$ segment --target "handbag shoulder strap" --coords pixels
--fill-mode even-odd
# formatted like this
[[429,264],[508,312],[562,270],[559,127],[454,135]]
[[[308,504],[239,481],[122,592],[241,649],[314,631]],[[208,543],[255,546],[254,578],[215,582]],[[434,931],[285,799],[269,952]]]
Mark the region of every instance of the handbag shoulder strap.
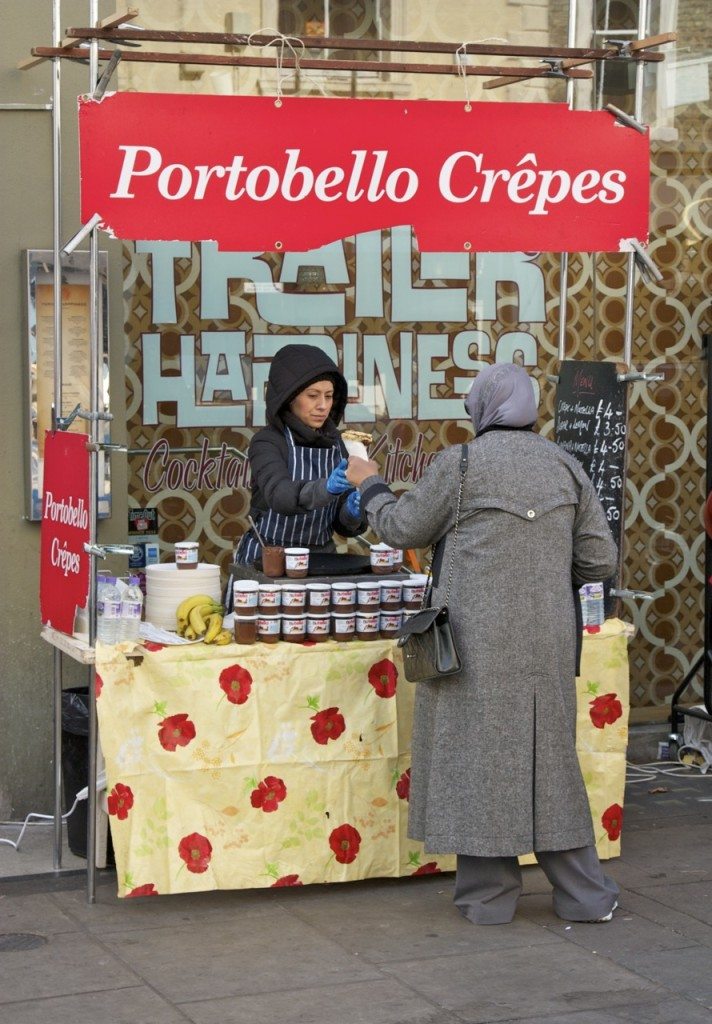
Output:
[[[455,563],[455,552],[459,527],[463,488],[468,465],[468,447],[466,443],[462,443],[459,464],[459,481],[455,520],[453,528],[453,542],[443,604],[447,604]],[[428,573],[428,579],[423,600],[423,608],[432,585],[432,557]]]

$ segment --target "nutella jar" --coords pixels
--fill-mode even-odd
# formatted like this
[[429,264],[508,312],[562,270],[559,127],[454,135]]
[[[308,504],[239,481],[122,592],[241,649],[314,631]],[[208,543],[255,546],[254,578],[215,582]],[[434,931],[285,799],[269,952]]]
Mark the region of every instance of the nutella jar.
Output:
[[356,606],[356,583],[333,583],[331,586],[331,592],[332,610],[335,612],[350,612],[355,610]]
[[380,586],[378,581],[360,582],[357,585],[357,600],[358,610],[378,610],[380,606]]
[[380,614],[378,610],[373,611],[360,611],[356,612],[356,636],[358,640],[371,641],[379,639],[379,622]]
[[307,620],[306,613],[296,614],[282,614],[282,638],[283,642],[300,643],[306,639]]
[[258,594],[259,584],[253,580],[237,580],[233,582],[233,607],[235,616],[245,616],[257,614],[258,609]]
[[332,612],[331,619],[331,634],[333,639],[340,642],[347,642],[353,640],[355,636],[356,622],[356,612],[350,612],[342,613],[340,612]]
[[403,567],[404,554],[403,549],[392,549],[392,572],[399,572]]
[[273,614],[280,612],[282,592],[280,585],[270,584],[258,584],[258,609],[261,614]]
[[185,541],[183,542],[177,542],[174,546],[174,554],[176,567],[179,569],[193,569],[197,568],[198,562],[198,542]]
[[306,586],[303,584],[294,584],[291,583],[282,585],[281,590],[282,609],[284,613],[291,614],[304,611],[306,602]]
[[309,548],[295,548],[285,548],[285,573],[288,578],[302,578],[308,576],[309,554]]
[[262,554],[262,568],[265,575],[271,578],[276,578],[284,576],[285,572],[285,548],[278,546],[263,546],[261,550]]
[[257,615],[246,615],[242,616],[235,616],[234,623],[234,635],[236,643],[243,645],[250,645],[255,643],[257,638]]
[[402,621],[403,615],[402,611],[381,611],[379,617],[379,631],[381,639],[394,639],[398,636]]
[[427,582],[427,576],[423,574],[414,574],[403,580],[403,587],[402,591],[403,603],[404,608],[410,610],[417,610],[421,608]]
[[280,639],[281,635],[281,615],[259,615],[257,618],[257,635],[259,640],[264,643],[273,644],[277,643]]
[[317,642],[324,642],[329,638],[330,626],[330,612],[307,614],[307,639]]
[[402,581],[398,580],[388,580],[380,583],[380,609],[383,611],[399,611],[402,607]]
[[310,612],[328,611],[331,606],[331,585],[327,583],[311,583],[306,584],[307,596],[307,606]]
[[371,571],[376,575],[389,574],[392,570],[392,549],[387,545],[383,543],[371,545],[370,552]]

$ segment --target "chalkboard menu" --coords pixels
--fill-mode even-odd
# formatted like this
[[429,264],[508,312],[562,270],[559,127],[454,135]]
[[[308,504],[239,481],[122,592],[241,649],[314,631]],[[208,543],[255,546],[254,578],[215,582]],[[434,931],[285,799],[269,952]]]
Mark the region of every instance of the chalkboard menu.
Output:
[[[557,443],[576,458],[582,464],[592,481],[605,510],[609,525],[620,551],[622,535],[627,419],[627,388],[625,382],[618,382],[616,364],[610,362],[564,361],[560,366],[556,400],[555,435]],[[606,611],[610,614],[612,603],[606,587]]]

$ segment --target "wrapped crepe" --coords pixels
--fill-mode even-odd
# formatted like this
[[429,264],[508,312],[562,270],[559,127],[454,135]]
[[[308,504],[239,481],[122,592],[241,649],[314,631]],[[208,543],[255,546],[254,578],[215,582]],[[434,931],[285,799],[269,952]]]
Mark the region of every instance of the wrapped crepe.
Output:
[[367,446],[372,443],[372,434],[354,430],[344,430],[341,435],[349,456],[356,456],[365,460],[369,458]]

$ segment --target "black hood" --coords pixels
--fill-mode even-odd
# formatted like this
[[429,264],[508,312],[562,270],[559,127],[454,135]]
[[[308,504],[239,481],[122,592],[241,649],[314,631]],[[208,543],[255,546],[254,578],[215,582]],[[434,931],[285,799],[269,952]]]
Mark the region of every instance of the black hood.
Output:
[[305,344],[290,344],[279,350],[272,360],[266,391],[266,417],[269,424],[280,429],[284,426],[283,412],[285,407],[296,395],[310,384],[318,380],[331,379],[334,384],[334,399],[329,418],[337,426],[341,421],[347,401],[347,383],[336,364],[316,346]]

